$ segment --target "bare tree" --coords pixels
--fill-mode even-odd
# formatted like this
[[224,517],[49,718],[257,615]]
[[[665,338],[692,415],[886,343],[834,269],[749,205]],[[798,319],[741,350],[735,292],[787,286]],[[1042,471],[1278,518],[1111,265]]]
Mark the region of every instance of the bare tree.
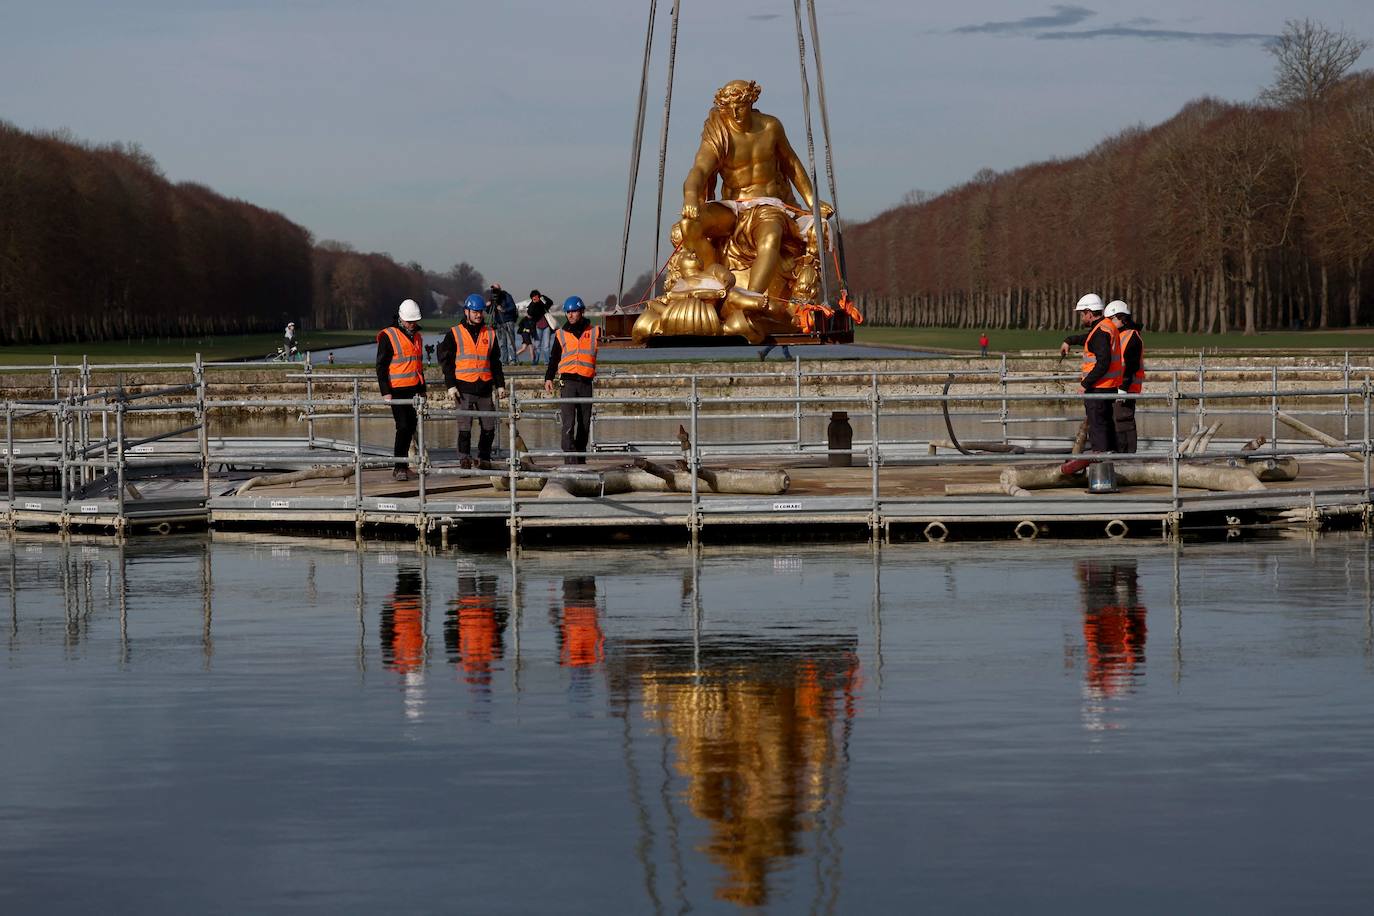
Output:
[[453,285],[453,294],[455,298],[461,298],[471,293],[482,291],[486,285],[482,273],[469,263],[465,261],[454,265],[448,273]]
[[1275,58],[1275,83],[1261,94],[1265,101],[1284,107],[1290,106],[1304,110],[1309,116],[1369,47],[1370,42],[1345,31],[1335,31],[1309,19],[1287,20],[1283,33],[1267,48]]

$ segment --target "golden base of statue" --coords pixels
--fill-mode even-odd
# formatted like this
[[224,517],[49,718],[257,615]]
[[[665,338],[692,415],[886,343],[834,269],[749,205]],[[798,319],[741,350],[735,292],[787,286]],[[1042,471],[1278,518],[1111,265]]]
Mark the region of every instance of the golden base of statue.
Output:
[[[684,184],[683,218],[673,228],[671,236],[675,250],[668,263],[662,295],[648,301],[631,334],[638,343],[667,336],[739,336],[756,345],[772,335],[802,333],[806,308],[820,301],[819,281],[823,267],[812,212],[798,206],[792,190],[809,206],[814,198],[810,182],[778,119],[752,109],[761,91],[755,82],[732,81],[715,93],[715,106],[707,116],[695,162]],[[831,207],[820,204],[822,218],[830,216]]]

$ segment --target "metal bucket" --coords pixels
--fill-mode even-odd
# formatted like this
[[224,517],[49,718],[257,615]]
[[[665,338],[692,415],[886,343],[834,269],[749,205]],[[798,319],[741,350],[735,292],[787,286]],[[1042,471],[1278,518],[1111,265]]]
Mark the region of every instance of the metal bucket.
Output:
[[1088,469],[1088,492],[1095,494],[1110,494],[1119,492],[1116,481],[1112,462],[1102,461],[1093,464]]

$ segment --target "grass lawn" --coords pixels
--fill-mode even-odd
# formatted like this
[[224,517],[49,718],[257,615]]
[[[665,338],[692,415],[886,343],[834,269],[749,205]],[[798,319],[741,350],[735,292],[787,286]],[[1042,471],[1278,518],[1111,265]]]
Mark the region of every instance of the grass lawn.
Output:
[[[1200,349],[1247,350],[1328,349],[1335,351],[1374,349],[1374,329],[1357,328],[1325,331],[1267,332],[1247,337],[1238,333],[1223,335],[1200,335],[1145,332],[1146,346],[1153,350],[1179,349],[1196,351]],[[856,343],[877,345],[894,344],[943,350],[977,351],[980,331],[976,329],[932,328],[898,328],[861,326],[856,332]],[[1052,351],[1057,349],[1068,330],[1041,331],[1019,330],[988,330],[991,352],[1012,352],[1037,350]]]
[[[198,351],[209,361],[259,360],[276,351],[283,338],[270,333],[191,338],[156,338],[42,345],[8,346],[0,348],[0,366],[50,366],[55,354],[63,365],[78,364],[83,354],[98,363],[125,362],[191,362]],[[1255,336],[1146,333],[1147,346],[1156,351],[1169,349],[1280,350],[1285,349],[1374,350],[1374,329],[1360,328],[1348,330],[1262,333]],[[978,330],[949,328],[895,328],[862,326],[856,330],[856,344],[893,344],[937,350],[977,351]],[[1055,351],[1067,331],[989,330],[991,352]],[[333,349],[373,342],[376,329],[313,331],[302,338],[303,344],[313,350]],[[450,318],[431,319],[422,324],[422,329],[432,341],[453,325]],[[741,355],[733,351],[721,354],[723,359],[754,361],[753,351]]]
[[[63,364],[79,363],[82,355],[88,355],[92,362],[191,362],[199,351],[208,361],[226,361],[263,358],[276,351],[283,339],[278,333],[188,338],[160,338],[23,346],[0,347],[0,365],[50,365],[55,354]],[[339,348],[375,341],[377,329],[356,330],[316,331],[302,336],[301,342],[311,350]],[[447,319],[432,319],[421,327],[432,338],[452,325]]]

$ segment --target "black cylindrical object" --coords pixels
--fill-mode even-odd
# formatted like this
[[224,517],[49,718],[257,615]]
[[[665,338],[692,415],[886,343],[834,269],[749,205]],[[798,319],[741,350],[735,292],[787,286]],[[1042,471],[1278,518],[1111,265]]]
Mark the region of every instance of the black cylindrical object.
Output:
[[846,411],[833,411],[827,429],[828,446],[830,450],[828,464],[832,467],[847,467],[852,465],[852,454],[848,451],[852,448],[853,438],[853,431]]

